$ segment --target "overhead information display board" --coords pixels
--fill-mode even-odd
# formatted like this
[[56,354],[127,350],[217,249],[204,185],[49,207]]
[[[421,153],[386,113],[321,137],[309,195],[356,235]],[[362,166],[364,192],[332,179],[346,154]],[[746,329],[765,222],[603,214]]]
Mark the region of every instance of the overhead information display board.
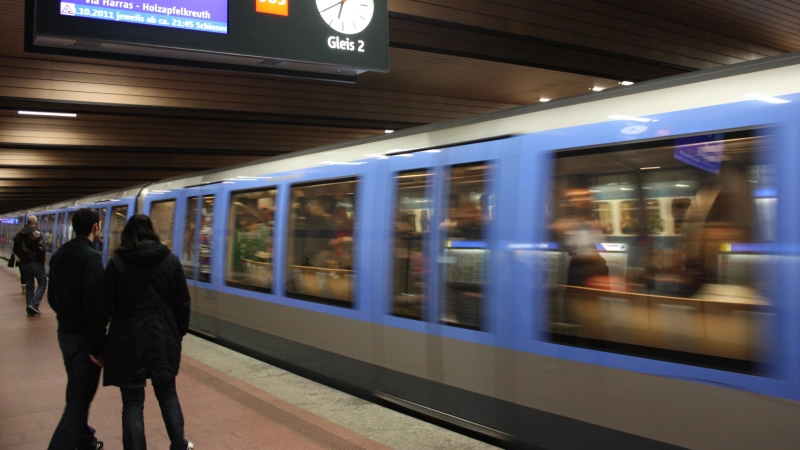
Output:
[[388,71],[388,0],[85,0],[65,2],[58,0],[27,0],[34,2],[32,44],[36,46],[86,50],[109,53],[129,54],[239,65],[254,65],[288,70],[350,75],[366,71]]
[[227,0],[171,0],[170,6],[162,6],[157,3],[125,1],[103,1],[95,2],[83,0],[85,2],[61,2],[59,11],[62,16],[67,16],[96,19],[128,23],[221,33],[227,33],[227,19],[228,9]]

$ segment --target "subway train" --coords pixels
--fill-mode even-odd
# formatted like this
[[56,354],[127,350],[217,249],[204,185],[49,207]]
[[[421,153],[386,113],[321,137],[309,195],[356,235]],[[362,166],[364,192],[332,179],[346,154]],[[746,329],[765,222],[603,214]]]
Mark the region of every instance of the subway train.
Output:
[[72,237],[71,216],[80,207],[97,208],[103,220],[103,240],[97,245],[106,260],[119,245],[124,222],[136,211],[150,215],[161,239],[182,259],[192,296],[191,330],[198,335],[371,400],[455,427],[507,448],[577,449],[628,448],[753,449],[797,448],[800,441],[800,287],[800,108],[800,55],[792,54],[656,80],[308,151],[2,215],[0,246],[5,257],[26,215],[38,215],[50,252]]

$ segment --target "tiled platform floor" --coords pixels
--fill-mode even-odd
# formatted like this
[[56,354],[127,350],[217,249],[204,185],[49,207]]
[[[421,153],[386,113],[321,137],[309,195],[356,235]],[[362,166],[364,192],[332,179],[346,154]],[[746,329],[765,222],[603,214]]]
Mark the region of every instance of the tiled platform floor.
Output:
[[[187,438],[194,442],[197,450],[224,449],[337,449],[347,450],[395,448],[400,449],[476,449],[492,447],[332,390],[192,336],[187,336],[177,386],[185,417]],[[1,267],[0,272],[0,449],[45,449],[63,410],[66,376],[57,342],[55,315],[44,300],[41,317],[26,317],[17,271]],[[121,449],[121,399],[117,388],[100,386],[91,408],[90,423],[109,450]],[[145,405],[145,422],[149,449],[167,449],[169,444],[152,389],[148,386]]]

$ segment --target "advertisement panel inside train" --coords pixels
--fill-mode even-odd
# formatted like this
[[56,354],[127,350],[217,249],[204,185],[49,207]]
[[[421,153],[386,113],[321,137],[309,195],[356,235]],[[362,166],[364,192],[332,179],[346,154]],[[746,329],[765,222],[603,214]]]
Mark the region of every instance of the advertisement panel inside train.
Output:
[[[37,47],[49,47],[142,55],[249,65],[262,63],[257,58],[268,58],[271,67],[287,62],[329,67],[351,69],[359,70],[388,71],[388,0],[236,0],[72,0],[31,0],[34,4],[32,44]],[[175,54],[176,50],[193,52],[193,55]],[[216,55],[224,59],[208,59],[208,55]],[[294,66],[293,70],[305,70]]]

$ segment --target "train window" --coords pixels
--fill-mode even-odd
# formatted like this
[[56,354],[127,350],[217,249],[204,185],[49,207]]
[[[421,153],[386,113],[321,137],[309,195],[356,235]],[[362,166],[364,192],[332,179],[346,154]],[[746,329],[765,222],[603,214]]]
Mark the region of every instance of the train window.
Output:
[[450,167],[448,180],[449,204],[444,213],[444,219],[440,226],[445,232],[443,266],[442,271],[446,290],[441,319],[444,324],[479,330],[483,327],[482,313],[488,274],[489,250],[486,233],[494,215],[494,201],[488,189],[492,168],[491,164],[479,163]]
[[[623,148],[604,148],[593,154],[556,154],[552,187],[551,250],[546,255],[548,307],[546,334],[552,342],[749,373],[768,367],[772,359],[765,341],[774,319],[767,243],[775,240],[777,194],[770,159],[771,137],[760,132],[744,131],[676,139]],[[619,220],[620,232],[607,234],[596,212],[598,202],[606,202]],[[631,183],[613,182],[623,176]]]
[[287,261],[286,292],[292,297],[352,308],[355,283],[354,258],[354,229],[357,180],[349,179],[292,186]]
[[173,229],[174,223],[176,200],[165,200],[167,201],[152,202],[150,212],[150,218],[153,224],[154,230],[161,240],[163,244],[172,249]]
[[[271,292],[273,287],[273,255],[274,219],[277,191],[275,187],[256,191],[234,192],[231,196],[231,207],[229,217],[229,227],[228,258],[226,278],[227,285],[265,292]],[[206,237],[210,241],[211,228],[210,221],[211,214],[209,210]],[[213,197],[210,205],[213,209]],[[207,196],[204,203],[208,200]]]
[[113,253],[121,244],[121,234],[127,222],[128,206],[123,204],[122,206],[112,207],[109,228],[109,259]]
[[594,202],[592,210],[592,219],[598,223],[603,233],[608,235],[613,233],[613,221],[611,203],[607,202]]
[[211,282],[211,254],[213,230],[213,221],[214,195],[207,195],[202,198],[199,237],[199,249],[198,253],[199,269],[198,280],[204,282]]
[[[641,234],[642,230],[640,219],[641,214],[638,201],[621,201],[620,206],[621,226],[620,226],[622,234],[627,235],[637,235]],[[660,207],[660,203],[658,199],[650,199],[645,201],[645,211],[644,222],[646,226],[647,233],[653,235],[661,234],[664,230],[664,221],[661,217]]]
[[428,260],[424,255],[425,244],[430,236],[431,226],[430,221],[433,211],[433,200],[429,197],[434,175],[422,170],[399,173],[396,177],[397,187],[397,197],[395,209],[395,237],[393,279],[393,300],[392,313],[397,316],[421,320],[426,301],[426,293],[425,266]]
[[195,240],[197,204],[198,196],[187,198],[186,214],[184,224],[185,224],[183,240],[182,258],[182,262],[186,279],[194,279],[195,259],[194,255],[196,249]]

